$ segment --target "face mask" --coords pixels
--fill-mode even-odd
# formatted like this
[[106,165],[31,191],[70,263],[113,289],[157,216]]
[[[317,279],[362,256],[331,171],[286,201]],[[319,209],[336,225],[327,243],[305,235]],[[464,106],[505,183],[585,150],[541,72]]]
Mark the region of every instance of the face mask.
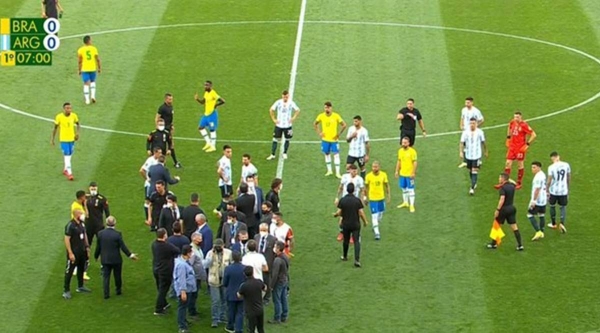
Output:
[[276,255],[277,253],[277,252],[276,248],[273,248],[273,251]]
[[227,220],[227,223],[232,224],[235,222],[232,220]]
[[268,214],[270,212],[267,210],[262,210],[263,215],[264,214]]
[[215,251],[218,253],[219,253],[223,252],[223,248],[221,247],[215,247]]
[[241,240],[242,245],[243,244],[246,244],[248,241],[248,239],[244,240]]
[[95,196],[99,193],[97,191],[90,191],[91,196]]
[[170,208],[174,207],[173,206],[173,204],[171,203],[167,203],[167,207]]
[[80,221],[83,222],[85,221],[85,214],[81,214],[79,218]]
[[163,131],[165,128],[164,124],[163,126],[158,126],[157,128],[159,131]]
[[273,224],[277,224],[277,221],[275,219],[271,219],[271,221]]
[[260,233],[261,237],[267,236],[268,234],[269,233],[265,231],[261,231]]

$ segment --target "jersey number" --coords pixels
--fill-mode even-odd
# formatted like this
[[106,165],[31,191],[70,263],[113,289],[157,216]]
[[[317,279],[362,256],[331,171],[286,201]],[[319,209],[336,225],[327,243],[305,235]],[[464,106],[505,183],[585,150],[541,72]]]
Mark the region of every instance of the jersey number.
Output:
[[559,170],[557,173],[557,181],[563,181],[565,179],[566,171],[564,170]]
[[88,51],[86,51],[86,58],[88,61],[92,59],[91,53],[88,49]]

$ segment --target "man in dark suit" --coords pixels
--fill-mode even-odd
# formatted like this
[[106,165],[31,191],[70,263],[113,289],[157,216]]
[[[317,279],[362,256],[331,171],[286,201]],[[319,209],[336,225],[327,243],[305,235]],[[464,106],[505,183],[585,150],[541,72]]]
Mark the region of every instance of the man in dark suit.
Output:
[[207,222],[206,218],[204,214],[197,214],[195,219],[196,221],[197,228],[198,229],[194,230],[202,235],[202,239],[201,248],[205,259],[208,254],[208,252],[212,250],[213,246],[213,233],[210,227]]
[[[164,166],[165,160],[165,156],[160,156],[158,159],[158,164],[151,166],[148,171],[148,176],[150,180],[150,188],[154,188],[157,181],[161,180],[165,182],[165,184],[170,184],[172,185],[177,184],[180,180],[179,176],[172,177],[168,169]],[[164,186],[168,191],[168,186],[166,185]]]
[[[259,234],[255,235],[254,239],[258,245],[258,252],[264,255],[265,259],[266,259],[269,270],[268,272],[263,272],[263,280],[268,287],[270,285],[269,274],[271,270],[275,256],[273,249],[274,249],[277,239],[273,235],[269,234],[269,225],[265,223],[261,223],[259,227]],[[268,305],[270,299],[270,295],[271,289],[269,288],[264,296],[264,301],[265,305]]]
[[167,197],[167,202],[166,206],[161,211],[159,218],[158,224],[158,228],[163,228],[167,230],[168,237],[169,236],[173,235],[173,224],[181,219],[179,207],[177,204],[177,196],[170,194]]
[[238,211],[236,202],[233,200],[231,200],[227,202],[226,207],[226,211],[217,213],[220,219],[220,221],[219,226],[216,235],[222,235],[223,228],[224,226],[228,221],[228,212],[232,211],[236,213],[236,219],[241,222],[245,223],[246,219],[246,215],[241,212]]
[[243,332],[243,301],[237,297],[237,292],[246,279],[244,272],[244,265],[241,264],[241,254],[236,251],[232,253],[232,258],[234,263],[226,267],[224,271],[223,285],[226,289],[226,296],[228,312],[228,322],[226,326],[226,331],[231,332]]
[[247,232],[248,228],[246,224],[238,220],[237,219],[237,215],[235,211],[231,211],[227,214],[228,221],[223,225],[222,233],[219,237],[223,239],[225,248],[231,248],[232,244],[235,243],[237,234],[242,230]]
[[244,183],[240,185],[240,196],[236,200],[237,210],[244,214],[245,214],[246,218],[245,222],[248,228],[248,232],[251,239],[258,233],[258,221],[255,216],[256,200],[256,196],[248,193],[248,184]]
[[184,232],[182,233],[186,236],[191,239],[191,234],[197,230],[196,220],[195,219],[197,214],[205,214],[203,210],[199,206],[199,197],[198,193],[191,193],[190,205],[184,209],[181,214],[181,218],[183,221]]
[[165,229],[159,228],[156,233],[157,237],[151,246],[153,257],[153,272],[158,292],[155,308],[154,315],[161,316],[167,313],[165,311],[169,306],[166,296],[173,279],[174,259],[180,254],[180,250],[172,244],[166,242],[167,238],[167,233]]
[[102,272],[103,277],[104,299],[108,299],[110,296],[110,278],[111,272],[113,272],[115,281],[117,295],[122,295],[122,264],[123,262],[120,251],[123,251],[130,259],[137,260],[136,254],[130,252],[123,240],[123,238],[120,232],[115,230],[116,218],[110,215],[106,220],[106,224],[107,228],[102,230],[98,234],[98,239],[94,257],[97,261],[99,256],[101,258]]
[[261,208],[263,203],[264,193],[261,187],[259,187],[257,183],[254,175],[250,175],[246,177],[246,184],[248,184],[249,189],[249,193],[255,195],[256,199],[254,208],[255,214],[254,214],[257,221],[260,221],[262,216]]

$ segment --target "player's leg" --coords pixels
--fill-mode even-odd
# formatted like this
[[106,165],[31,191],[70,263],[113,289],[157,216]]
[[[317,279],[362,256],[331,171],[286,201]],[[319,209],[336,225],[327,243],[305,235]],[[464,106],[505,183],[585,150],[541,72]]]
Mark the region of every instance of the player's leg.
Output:
[[61,147],[63,152],[64,162],[64,169],[63,174],[65,174],[69,180],[73,180],[72,169],[71,161],[72,155],[74,151],[74,142],[61,142]]
[[545,205],[543,206],[536,206],[537,211],[538,213],[540,230],[541,234],[541,238],[544,238],[544,236],[545,218],[546,207]]
[[398,185],[402,192],[402,197],[403,199],[402,203],[397,206],[397,208],[405,208],[409,207],[408,188],[407,184],[406,177],[400,176],[398,181]]
[[282,134],[282,130],[276,126],[275,125],[273,132],[272,145],[271,150],[271,154],[267,159],[267,160],[271,160],[275,159],[275,155],[277,148],[279,140],[281,140]]
[[510,148],[507,152],[505,166],[504,174],[505,172],[510,177],[512,166],[513,161],[517,159],[517,153],[515,152],[511,149]]
[[331,143],[332,152],[334,155],[334,163],[336,175],[337,178],[341,178],[340,170],[341,160],[340,162],[339,151],[339,143],[337,142],[333,142],[335,143]]
[[283,158],[286,159],[287,159],[287,153],[289,149],[291,138],[292,140],[293,135],[293,131],[292,127],[291,127],[284,130],[284,140],[285,138],[284,147]]
[[203,146],[203,150],[208,150],[206,149],[210,148],[211,143],[209,135],[207,130],[206,129],[209,125],[209,120],[207,116],[203,115],[200,120],[199,125],[199,131],[201,135],[204,139],[206,143],[204,147]]
[[379,205],[380,201],[369,201],[370,210],[371,210],[372,223],[372,227],[375,235],[375,239],[378,240],[380,239],[379,224]]
[[96,72],[90,72],[89,78],[90,78],[89,86],[90,88],[90,93],[91,101],[92,103],[96,103]]
[[548,227],[555,229],[556,227],[556,209],[557,197],[551,194],[548,202],[550,206],[550,211],[551,223],[548,224]]
[[409,206],[409,210],[411,213],[415,212],[415,206],[414,208],[416,194],[415,193],[415,179],[413,178],[407,178],[408,182],[407,186],[408,196]]
[[517,174],[517,189],[520,189],[522,185],[523,175],[524,177],[525,168],[524,164],[525,154],[520,152],[517,156],[518,173]]
[[83,88],[85,104],[90,104],[90,84],[91,80],[90,77],[89,72],[82,72],[81,75],[83,83]]
[[216,110],[215,110],[210,117],[211,119],[210,124],[209,122],[210,136],[210,143],[211,147],[205,151],[210,152],[216,151],[217,130],[218,126],[218,114]]
[[565,226],[566,222],[566,209],[568,202],[568,198],[565,194],[565,196],[560,196],[558,201],[560,212],[560,222],[559,227],[560,225],[561,232],[566,233],[567,231]]
[[532,241],[539,240],[537,239],[541,238],[540,233],[540,227],[537,220],[536,219],[535,215],[537,214],[537,206],[536,206],[528,208],[527,217],[529,220],[536,233],[532,239]]
[[325,157],[325,161],[327,169],[327,172],[325,176],[328,176],[334,174],[332,173],[331,156],[330,154],[331,150],[331,144],[330,142],[322,141],[321,144],[321,149]]
[[350,166],[354,164],[355,160],[356,162],[357,160],[356,158],[349,155],[348,155],[346,159],[346,168],[345,166],[346,171],[349,171]]

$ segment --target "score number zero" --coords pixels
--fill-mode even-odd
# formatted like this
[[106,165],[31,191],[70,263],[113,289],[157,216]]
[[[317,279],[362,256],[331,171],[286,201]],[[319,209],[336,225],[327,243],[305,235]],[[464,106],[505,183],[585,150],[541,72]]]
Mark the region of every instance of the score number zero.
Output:
[[44,30],[48,35],[43,39],[43,44],[46,50],[50,51],[54,51],[58,49],[60,45],[60,40],[56,34],[60,31],[60,22],[55,18],[48,18],[44,23],[43,28],[44,26]]

